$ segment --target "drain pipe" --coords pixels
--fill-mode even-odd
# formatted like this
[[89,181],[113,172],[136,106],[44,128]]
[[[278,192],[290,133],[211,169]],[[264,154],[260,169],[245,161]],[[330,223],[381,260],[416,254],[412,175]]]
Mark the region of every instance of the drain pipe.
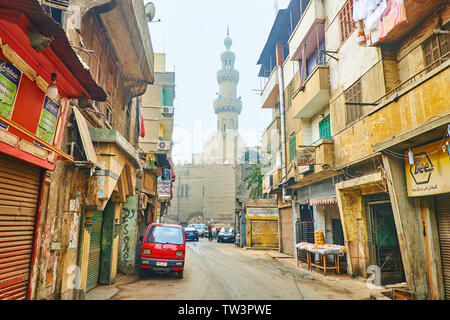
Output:
[[[284,61],[283,46],[279,41],[276,45],[276,56],[278,76],[279,93],[280,115],[280,121],[281,129],[280,127],[281,135],[281,156],[282,178],[282,183],[286,176],[286,154],[285,156],[286,138],[285,116],[284,95],[284,90],[283,67],[283,59]],[[286,199],[286,189],[283,185],[282,190],[282,197],[283,203]]]

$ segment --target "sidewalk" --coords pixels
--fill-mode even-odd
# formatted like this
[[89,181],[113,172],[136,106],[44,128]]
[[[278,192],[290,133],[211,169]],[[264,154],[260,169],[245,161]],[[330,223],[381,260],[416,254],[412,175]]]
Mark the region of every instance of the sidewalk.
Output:
[[323,273],[323,270],[313,269],[312,271],[308,270],[307,264],[300,262],[299,267],[294,257],[280,252],[267,251],[263,253],[272,258],[282,265],[290,267],[303,274],[307,274],[309,279],[336,285],[352,291],[357,297],[357,299],[364,300],[392,300],[381,293],[387,290],[386,288],[372,289],[367,286],[367,279],[361,277],[353,278],[346,274],[337,275],[334,270],[328,271],[326,277]]
[[129,284],[138,281],[138,279],[133,277],[128,276],[122,273],[118,272],[115,281],[115,283],[108,286],[99,285],[99,286],[93,289],[86,294],[85,300],[105,300],[109,299],[115,295],[119,290],[118,286]]

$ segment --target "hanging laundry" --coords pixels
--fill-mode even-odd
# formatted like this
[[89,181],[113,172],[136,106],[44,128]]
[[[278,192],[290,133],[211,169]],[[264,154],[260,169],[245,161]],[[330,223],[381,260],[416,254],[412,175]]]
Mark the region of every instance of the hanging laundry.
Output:
[[379,29],[379,36],[378,34],[379,39],[383,39],[388,33],[398,25],[406,20],[406,11],[405,7],[404,0],[389,0],[389,6],[384,15],[380,24]]

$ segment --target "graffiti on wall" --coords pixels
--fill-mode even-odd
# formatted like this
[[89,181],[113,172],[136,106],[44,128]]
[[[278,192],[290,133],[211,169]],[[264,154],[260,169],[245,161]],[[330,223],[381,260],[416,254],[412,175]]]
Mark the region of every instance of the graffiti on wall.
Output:
[[136,212],[136,210],[132,209],[130,210],[126,208],[123,208],[124,214],[122,215],[122,219],[121,223],[122,223],[123,244],[121,252],[122,258],[122,260],[124,264],[128,264],[131,260],[130,255],[130,231],[127,229],[130,227],[130,223],[135,216]]

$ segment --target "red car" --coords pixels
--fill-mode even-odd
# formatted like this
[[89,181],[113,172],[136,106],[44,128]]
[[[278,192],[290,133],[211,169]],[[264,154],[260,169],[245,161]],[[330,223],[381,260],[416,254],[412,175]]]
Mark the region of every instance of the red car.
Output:
[[185,246],[186,242],[183,227],[179,225],[154,223],[149,226],[143,239],[140,268],[142,277],[144,270],[162,272],[176,272],[178,278],[182,278],[183,274],[185,257]]

